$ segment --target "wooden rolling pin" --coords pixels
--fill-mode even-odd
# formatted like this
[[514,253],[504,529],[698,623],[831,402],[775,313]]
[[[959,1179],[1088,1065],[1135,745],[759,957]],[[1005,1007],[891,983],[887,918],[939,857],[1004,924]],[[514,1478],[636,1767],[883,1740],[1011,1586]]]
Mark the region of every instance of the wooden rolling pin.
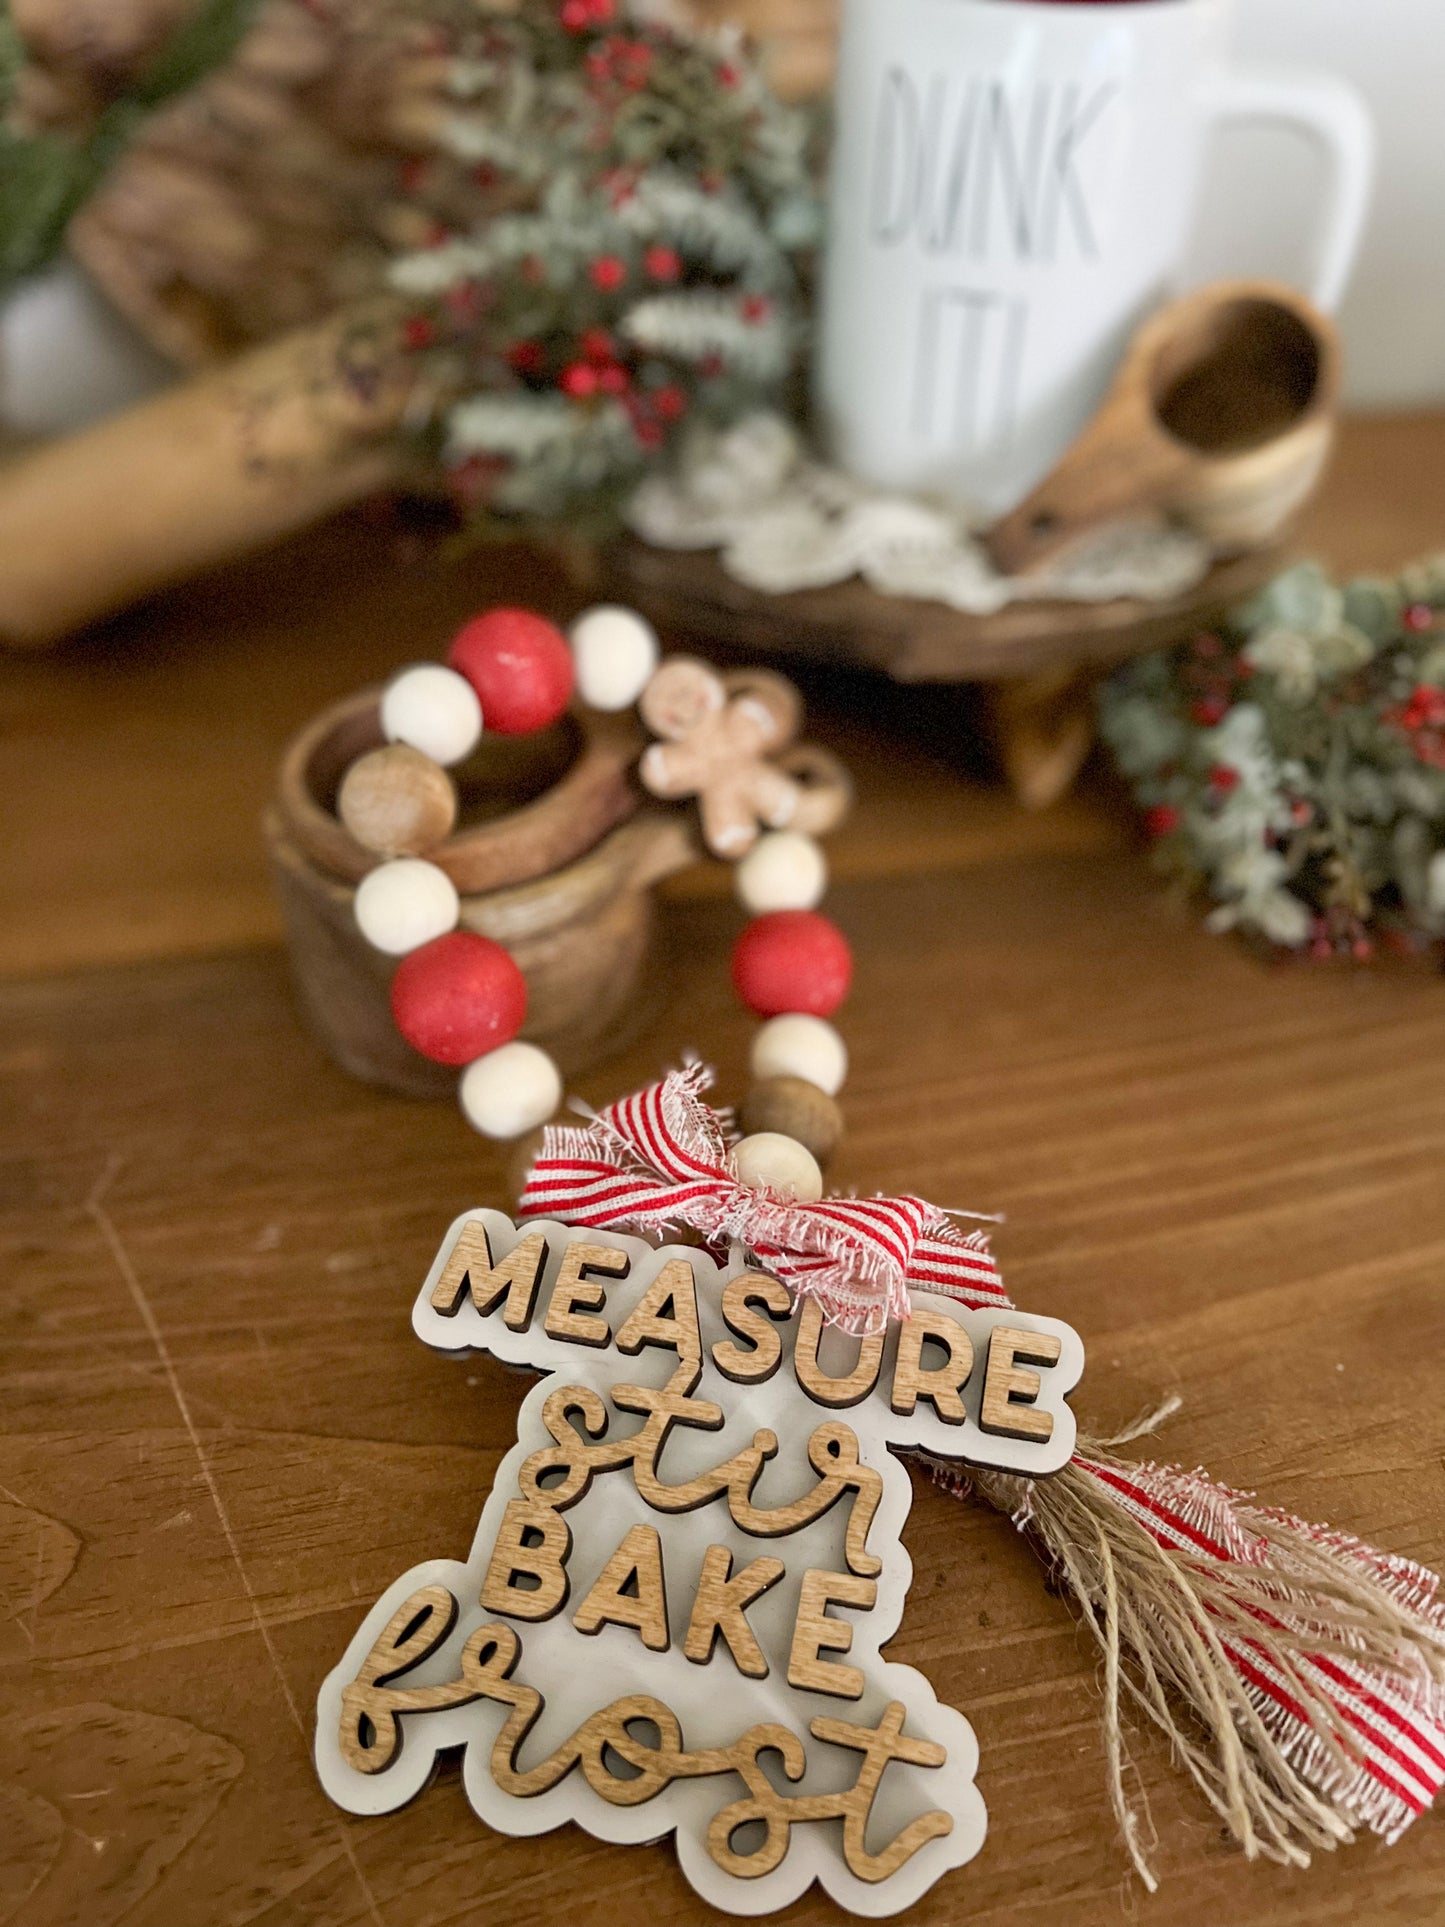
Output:
[[399,431],[410,407],[425,402],[400,345],[390,309],[346,315],[273,344],[0,468],[0,639],[20,648],[47,645],[136,599],[250,550],[405,478],[408,454]]
[[1060,462],[1027,498],[988,531],[984,540],[994,564],[1006,574],[1023,574],[1105,523],[1155,511],[1197,529],[1219,554],[1254,552],[1274,544],[1318,482],[1334,438],[1341,358],[1336,329],[1303,296],[1271,282],[1220,282],[1166,306],[1140,327],[1098,412]]

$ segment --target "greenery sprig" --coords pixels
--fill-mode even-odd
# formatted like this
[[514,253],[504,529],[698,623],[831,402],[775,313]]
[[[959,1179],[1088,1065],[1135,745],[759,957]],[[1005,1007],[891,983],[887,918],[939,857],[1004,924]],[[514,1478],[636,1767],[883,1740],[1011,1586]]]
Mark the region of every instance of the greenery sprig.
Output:
[[604,521],[695,420],[728,423],[778,395],[800,371],[806,335],[809,263],[822,229],[817,120],[780,102],[737,35],[670,28],[616,0],[524,0],[514,15],[480,15],[474,7],[436,7],[431,22],[448,64],[448,110],[437,120],[430,145],[401,166],[397,198],[427,239],[394,263],[391,285],[413,304],[406,339],[445,402],[426,429],[476,527],[515,525],[517,519]]
[[1215,898],[1210,927],[1242,931],[1319,957],[1344,952],[1367,959],[1380,941],[1415,950],[1445,939],[1445,555],[1409,569],[1397,580],[1363,578],[1337,586],[1314,564],[1290,569],[1218,629],[1202,632],[1177,649],[1138,658],[1105,685],[1100,702],[1103,733],[1142,807],[1160,867]]

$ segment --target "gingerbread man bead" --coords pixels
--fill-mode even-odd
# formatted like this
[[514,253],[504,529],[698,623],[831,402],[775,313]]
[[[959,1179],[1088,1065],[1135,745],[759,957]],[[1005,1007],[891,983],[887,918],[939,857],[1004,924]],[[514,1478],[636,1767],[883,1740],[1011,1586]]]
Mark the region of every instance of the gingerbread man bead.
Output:
[[784,686],[761,682],[730,696],[722,678],[700,660],[674,656],[650,678],[638,706],[644,723],[661,740],[648,748],[638,765],[642,783],[652,794],[665,800],[698,797],[704,841],[716,856],[734,860],[748,853],[763,828],[782,828],[797,812],[801,791],[792,778],[766,760],[790,742],[797,726],[797,701]]

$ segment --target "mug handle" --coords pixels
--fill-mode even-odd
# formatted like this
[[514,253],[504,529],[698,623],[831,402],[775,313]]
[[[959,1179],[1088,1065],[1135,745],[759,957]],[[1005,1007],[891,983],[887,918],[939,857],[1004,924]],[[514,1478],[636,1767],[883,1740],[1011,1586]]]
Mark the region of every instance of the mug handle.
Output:
[[1373,123],[1362,96],[1345,81],[1327,74],[1274,73],[1268,70],[1226,70],[1213,77],[1206,90],[1206,111],[1216,124],[1228,122],[1281,125],[1301,130],[1322,150],[1329,165],[1328,199],[1310,291],[1316,306],[1333,313],[1342,298],[1357,253],[1371,197],[1376,143]]

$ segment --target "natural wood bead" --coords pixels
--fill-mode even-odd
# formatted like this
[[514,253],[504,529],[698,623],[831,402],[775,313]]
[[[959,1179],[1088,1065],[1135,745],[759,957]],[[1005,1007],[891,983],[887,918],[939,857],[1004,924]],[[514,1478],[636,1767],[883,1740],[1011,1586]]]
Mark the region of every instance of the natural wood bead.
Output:
[[420,855],[440,843],[455,826],[458,799],[450,778],[432,759],[406,744],[395,743],[365,754],[350,767],[341,784],[337,808],[342,823],[359,844],[384,856]]
[[821,1164],[826,1162],[842,1138],[844,1123],[840,1108],[833,1098],[813,1084],[797,1077],[781,1076],[763,1080],[753,1086],[741,1108],[739,1123],[743,1132],[750,1135],[765,1132],[780,1133],[804,1145]]
[[764,1131],[743,1136],[733,1149],[732,1161],[739,1182],[746,1186],[763,1188],[801,1202],[813,1202],[823,1195],[823,1176],[818,1162],[804,1145],[783,1133]]

